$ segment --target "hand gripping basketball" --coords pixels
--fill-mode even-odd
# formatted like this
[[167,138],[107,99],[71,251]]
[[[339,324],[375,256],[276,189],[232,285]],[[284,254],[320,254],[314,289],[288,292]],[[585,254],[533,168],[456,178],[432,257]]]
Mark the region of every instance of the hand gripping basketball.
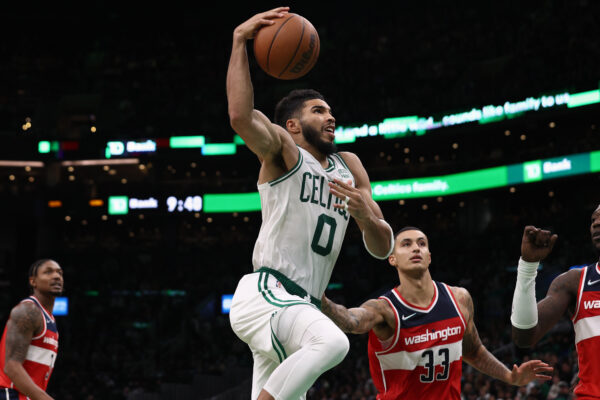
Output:
[[309,72],[314,66],[319,55],[320,47],[320,42],[318,34],[315,28],[306,18],[294,13],[285,13],[283,17],[271,20],[272,24],[262,26],[258,31],[254,39],[254,55],[259,66],[269,75],[279,79],[288,80],[300,78]]

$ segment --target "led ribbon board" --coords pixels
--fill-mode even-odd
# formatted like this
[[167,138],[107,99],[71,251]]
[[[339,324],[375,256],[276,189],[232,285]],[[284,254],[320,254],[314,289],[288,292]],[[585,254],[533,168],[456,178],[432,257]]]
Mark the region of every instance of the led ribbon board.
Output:
[[157,149],[157,145],[156,141],[150,139],[143,142],[131,141],[111,141],[107,142],[107,145],[105,151],[105,157],[108,159],[115,156],[126,156],[132,153],[154,153]]
[[372,182],[373,199],[378,201],[427,197],[448,195],[466,192],[488,189],[507,185],[507,166],[479,170],[443,176],[426,178]]
[[258,192],[252,192],[250,193],[218,194],[208,194],[204,195],[204,211],[217,213],[228,212],[260,211],[261,207],[260,197]]
[[573,108],[600,103],[600,90],[591,90],[586,92],[574,93],[563,92],[562,93],[537,97],[529,97],[516,101],[506,101],[501,104],[492,104],[481,107],[477,107],[451,114],[444,114],[438,117],[406,116],[385,119],[379,123],[371,125],[363,124],[362,126],[348,127],[338,126],[335,131],[335,143],[346,143],[355,142],[357,138],[373,136],[382,136],[388,139],[405,136],[410,133],[422,135],[428,131],[440,128],[449,127],[471,123],[485,124],[521,116],[529,112],[537,112],[561,107],[566,108]]
[[132,210],[140,210],[155,209],[159,208],[159,204],[158,200],[152,197],[144,199],[137,198],[126,196],[108,196],[108,215],[124,215],[128,214]]
[[[404,116],[387,118],[376,124],[344,127],[339,125],[335,131],[335,143],[353,143],[359,138],[375,136],[381,136],[387,139],[405,136],[409,134],[422,135],[431,130],[473,123],[486,124],[519,117],[525,114],[560,108],[574,108],[600,103],[600,88],[576,93],[564,92],[539,96],[531,96],[520,100],[512,101],[508,100],[497,104],[491,104],[480,107],[474,107],[454,113],[438,114],[434,116]],[[238,145],[244,145],[243,139],[235,134],[233,140],[229,143],[212,143],[204,136],[173,136],[169,138],[168,147],[172,149],[191,149],[198,148],[203,156],[231,155],[236,154]],[[105,151],[105,158],[125,156],[130,153],[153,153],[157,151],[159,140],[149,140],[143,142],[129,141],[114,141],[108,142]],[[42,154],[64,150],[72,150],[75,143],[78,147],[78,142],[39,141],[38,146],[38,152]]]
[[[373,200],[380,201],[421,198],[442,196],[482,190],[582,174],[600,172],[600,150],[589,153],[582,153],[547,159],[530,161],[522,163],[483,169],[441,176],[433,177],[372,182]],[[210,213],[243,212],[260,211],[261,207],[259,192],[249,193],[215,194],[204,194],[204,212]]]

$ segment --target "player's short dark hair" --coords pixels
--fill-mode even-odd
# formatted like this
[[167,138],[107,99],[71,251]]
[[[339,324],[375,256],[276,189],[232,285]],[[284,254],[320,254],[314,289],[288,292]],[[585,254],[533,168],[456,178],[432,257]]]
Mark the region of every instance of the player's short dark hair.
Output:
[[50,259],[39,259],[32,263],[29,269],[29,272],[28,277],[31,277],[36,276],[38,271],[41,266],[47,262],[54,262],[54,260]]
[[[47,262],[50,262],[55,260],[49,259],[40,259],[35,261],[30,265],[28,275],[29,278],[36,276],[40,267]],[[28,280],[28,284],[31,292],[33,293],[33,289]]]
[[285,129],[287,120],[294,117],[301,109],[304,103],[308,100],[317,99],[324,100],[323,95],[314,89],[294,89],[286,96],[279,101],[275,107],[274,120],[276,124],[281,126]]
[[398,236],[398,235],[405,231],[414,230],[422,232],[425,234],[425,232],[421,229],[417,227],[413,226],[406,226],[402,228],[395,233],[394,238],[395,240]]

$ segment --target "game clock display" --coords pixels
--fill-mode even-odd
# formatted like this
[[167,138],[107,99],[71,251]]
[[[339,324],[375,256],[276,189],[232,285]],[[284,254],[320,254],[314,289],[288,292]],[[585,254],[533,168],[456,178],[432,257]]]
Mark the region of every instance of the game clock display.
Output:
[[202,197],[197,195],[198,196],[187,196],[183,198],[179,198],[175,196],[170,196],[166,199],[167,207],[167,212],[198,212],[202,210],[203,200],[202,202]]

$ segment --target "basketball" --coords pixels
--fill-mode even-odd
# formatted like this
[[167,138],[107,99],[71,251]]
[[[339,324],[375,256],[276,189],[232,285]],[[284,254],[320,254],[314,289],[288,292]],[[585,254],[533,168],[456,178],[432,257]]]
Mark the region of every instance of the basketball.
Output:
[[269,75],[278,79],[289,80],[300,78],[309,72],[314,66],[318,58],[320,47],[320,42],[318,34],[315,28],[306,18],[294,13],[289,13],[283,17],[275,19],[273,25],[262,27],[257,33],[254,39],[254,52],[255,58],[260,67]]

